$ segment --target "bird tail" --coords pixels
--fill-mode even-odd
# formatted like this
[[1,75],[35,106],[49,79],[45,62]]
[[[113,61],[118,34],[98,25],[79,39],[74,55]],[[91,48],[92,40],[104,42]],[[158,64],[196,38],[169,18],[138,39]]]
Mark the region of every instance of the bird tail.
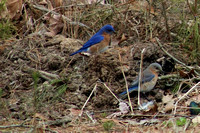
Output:
[[[119,97],[123,99],[127,97],[127,91],[125,91],[121,93],[120,92]],[[128,90],[129,94],[130,93],[138,89],[138,86],[134,86],[130,88]]]
[[82,49],[80,49],[75,52],[69,55],[72,56],[76,54],[87,50],[80,48]]

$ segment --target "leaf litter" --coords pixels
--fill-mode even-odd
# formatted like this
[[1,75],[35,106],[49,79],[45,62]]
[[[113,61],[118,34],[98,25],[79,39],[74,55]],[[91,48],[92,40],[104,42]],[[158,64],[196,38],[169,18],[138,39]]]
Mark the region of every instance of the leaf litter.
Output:
[[[75,130],[79,132],[77,121],[81,126],[81,131],[96,131],[100,132],[104,131],[101,123],[112,119],[116,124],[110,131],[137,131],[142,132],[153,131],[157,131],[162,128],[161,121],[164,122],[173,117],[174,102],[179,98],[168,91],[169,87],[165,85],[167,81],[161,79],[157,84],[153,92],[142,95],[141,103],[149,103],[144,97],[155,101],[157,107],[152,113],[139,110],[137,104],[137,94],[131,94],[131,100],[134,106],[134,114],[130,114],[129,105],[124,102],[118,102],[104,85],[97,83],[100,81],[107,84],[113,93],[116,95],[125,90],[125,82],[121,70],[123,68],[129,85],[139,72],[140,53],[143,48],[147,48],[144,57],[144,67],[162,57],[160,63],[165,67],[170,67],[166,63],[168,58],[162,58],[167,56],[160,48],[157,44],[150,41],[141,41],[145,38],[144,31],[145,27],[143,26],[144,22],[143,18],[138,18],[141,16],[140,12],[135,12],[134,9],[128,10],[122,10],[122,12],[127,12],[128,17],[134,19],[129,19],[125,25],[117,23],[124,21],[117,16],[121,13],[114,15],[113,20],[108,19],[110,14],[106,14],[104,22],[99,23],[97,20],[92,23],[85,21],[89,18],[82,18],[84,23],[91,27],[93,30],[87,29],[76,23],[66,24],[65,19],[58,14],[51,14],[50,12],[44,16],[44,20],[40,19],[35,12],[43,13],[39,10],[34,9],[33,3],[25,3],[33,8],[26,7],[28,12],[28,23],[24,20],[20,23],[26,23],[29,27],[34,26],[27,31],[26,25],[22,27],[19,35],[27,35],[20,39],[15,38],[1,42],[2,46],[0,59],[1,75],[1,108],[1,125],[10,125],[14,123],[18,124],[26,121],[26,125],[30,125],[30,129],[24,129],[21,123],[21,129],[9,129],[14,131],[19,130],[30,130],[33,123],[29,120],[38,119],[36,124],[40,127],[45,126],[39,123],[44,120],[49,127],[38,129],[52,132],[49,129],[57,131],[66,132]],[[111,47],[108,51],[100,55],[85,57],[78,55],[70,58],[69,54],[76,50],[96,31],[104,24],[111,23],[119,34],[114,35]],[[175,48],[171,45],[165,45],[165,47],[173,56],[186,63],[190,60],[180,55],[186,55],[182,49],[174,50]],[[182,70],[178,72],[174,71],[175,67],[170,70],[166,69],[166,73],[179,73],[182,78],[190,78],[195,76],[193,71],[188,72]],[[33,80],[31,75],[35,71],[40,71],[40,75],[38,83],[38,88],[33,88]],[[188,97],[179,103],[183,107],[190,105],[185,103],[189,97],[197,98],[199,93],[198,89]],[[68,9],[68,17],[72,17],[74,12],[69,10],[76,10],[79,15],[83,15],[82,8],[82,7]],[[87,103],[83,111],[81,109],[90,94],[96,83],[98,84],[96,90]],[[178,108],[177,114],[189,116],[188,108]],[[43,1],[42,7],[52,11],[54,8],[49,1]],[[17,13],[21,9],[22,3],[19,2],[14,9]],[[13,18],[16,15],[13,10],[9,15]],[[107,118],[103,118],[101,113],[106,113]],[[159,94],[163,97],[161,99],[154,96]],[[37,100],[37,104],[35,106],[33,100]],[[111,10],[104,5],[105,10]],[[85,11],[89,11],[90,8],[86,7]],[[54,1],[59,5],[60,1]],[[119,53],[122,57],[119,61]],[[172,80],[174,78],[169,78],[168,82]],[[145,126],[142,130],[139,126]],[[80,112],[84,115],[79,117]],[[115,117],[109,116],[113,113]],[[49,124],[54,121],[58,123]],[[138,30],[133,28],[138,26]],[[181,91],[178,95],[183,95]],[[92,127],[91,122],[95,123]],[[62,126],[65,122],[66,126]],[[170,129],[164,128],[166,131]],[[48,24],[44,23],[46,20]],[[71,127],[66,125],[73,125]],[[90,19],[96,19],[95,17]]]

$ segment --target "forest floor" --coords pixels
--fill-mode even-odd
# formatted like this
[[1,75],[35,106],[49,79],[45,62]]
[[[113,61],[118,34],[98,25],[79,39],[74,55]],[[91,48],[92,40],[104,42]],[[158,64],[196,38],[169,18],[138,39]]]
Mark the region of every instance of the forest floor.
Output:
[[[11,132],[53,132],[57,133],[72,132],[159,132],[166,133],[169,132],[192,132],[196,133],[200,131],[199,121],[194,122],[196,117],[191,115],[188,107],[191,101],[200,101],[199,69],[198,65],[200,64],[191,54],[189,50],[185,48],[184,44],[178,43],[176,36],[170,36],[165,28],[164,18],[159,10],[147,13],[134,7],[137,3],[120,3],[113,6],[107,4],[75,5],[71,3],[56,10],[50,10],[50,3],[43,3],[25,2],[20,15],[14,18],[17,29],[16,36],[0,41],[0,97],[0,132],[4,133]],[[119,102],[117,98],[122,91],[126,90],[126,80],[128,85],[134,80],[140,70],[141,52],[145,48],[143,60],[143,68],[154,62],[161,64],[164,72],[159,74],[159,79],[154,89],[150,92],[145,94],[141,93],[140,103],[147,103],[153,100],[153,107],[148,106],[147,110],[138,110],[138,93],[130,94],[130,98],[133,108],[133,113],[129,107],[128,112],[119,110]],[[111,24],[115,29],[118,32],[112,36],[111,48],[102,54],[89,56],[83,56],[79,54],[72,56],[69,55],[80,48],[87,40],[105,24]],[[171,32],[176,31],[176,25],[178,22],[177,16],[181,14],[169,15],[168,22]],[[128,99],[123,99],[120,103],[128,103]],[[64,15],[62,17],[54,12],[56,12]],[[72,20],[66,22],[66,17]],[[111,91],[117,96],[115,97],[110,91]]]

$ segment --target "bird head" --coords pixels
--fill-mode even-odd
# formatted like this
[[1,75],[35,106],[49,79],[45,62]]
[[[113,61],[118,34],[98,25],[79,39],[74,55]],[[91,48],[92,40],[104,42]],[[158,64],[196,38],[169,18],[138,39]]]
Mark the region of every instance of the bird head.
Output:
[[110,25],[109,24],[104,26],[99,30],[99,33],[103,34],[101,33],[105,32],[109,34],[115,33],[115,32],[114,28]]
[[156,71],[161,71],[162,72],[163,71],[161,65],[157,63],[154,63],[150,64],[149,68],[152,69]]

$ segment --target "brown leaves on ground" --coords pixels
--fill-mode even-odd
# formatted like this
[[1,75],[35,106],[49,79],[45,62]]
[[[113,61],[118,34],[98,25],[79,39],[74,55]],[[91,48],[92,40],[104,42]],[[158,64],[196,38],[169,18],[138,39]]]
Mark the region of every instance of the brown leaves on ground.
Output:
[[[115,122],[110,128],[110,132],[157,132],[164,130],[167,132],[177,132],[176,125],[172,127],[168,122],[176,122],[172,114],[174,110],[174,103],[186,93],[182,91],[184,87],[180,87],[174,95],[171,91],[181,84],[172,84],[177,83],[178,77],[189,86],[194,86],[193,77],[197,76],[192,69],[188,72],[182,68],[177,72],[175,67],[165,63],[167,58],[165,54],[156,43],[155,39],[148,36],[148,29],[146,20],[141,16],[145,15],[139,10],[149,10],[147,2],[140,3],[131,1],[123,1],[119,5],[127,5],[131,2],[129,10],[123,7],[110,15],[105,16],[113,11],[106,3],[93,5],[81,6],[68,5],[63,0],[41,0],[37,6],[31,3],[24,7],[24,16],[21,21],[17,23],[19,28],[19,36],[11,40],[2,41],[0,48],[0,67],[1,75],[0,92],[1,96],[0,125],[7,125],[26,123],[27,128],[22,130],[31,130],[33,125],[33,120],[37,120],[38,132],[47,132],[53,130],[57,132],[67,132],[71,131],[84,132],[104,132],[106,123],[109,129],[109,121]],[[125,80],[122,73],[122,68],[124,72],[129,86],[139,72],[140,56],[142,48],[147,48],[144,57],[144,70],[150,63],[158,61],[165,68],[171,67],[167,74],[173,73],[181,76],[173,77],[169,77],[163,81],[159,80],[153,91],[146,94],[141,94],[141,102],[148,110],[139,110],[137,103],[137,93],[130,94],[133,107],[133,115],[129,106],[126,101],[119,105],[117,100],[113,96],[102,84],[102,82],[107,84],[116,96],[126,88]],[[81,47],[101,26],[110,22],[115,28],[118,33],[112,37],[112,41],[111,48],[103,54],[88,57],[77,55],[71,57],[70,54]],[[190,115],[187,107],[191,100],[199,101],[199,89],[197,88],[181,101],[177,106],[177,114],[187,118]],[[22,1],[18,0],[12,1],[8,0],[6,16],[19,19],[23,5]],[[188,55],[181,49],[177,49],[176,46],[165,44],[164,47],[175,57],[184,62],[190,62],[189,59],[181,55]],[[152,34],[153,37],[157,36],[161,38],[165,41],[159,33],[163,33],[163,26],[158,24],[154,19],[152,25],[156,22],[156,26]],[[38,90],[34,86],[35,82],[31,76],[34,71],[40,71],[39,81],[37,82]],[[81,109],[91,92],[95,84],[98,84],[97,89],[91,97],[83,111]],[[90,27],[82,26],[77,22],[82,22]],[[157,15],[152,8],[151,14]],[[198,123],[199,119],[197,118],[192,120]],[[63,11],[59,6],[66,6]],[[37,101],[37,105],[33,105],[33,101]],[[191,130],[192,124],[186,131]],[[16,127],[10,130],[17,131]],[[194,131],[199,130],[195,126]],[[88,3],[93,1],[83,1]],[[65,21],[68,16],[69,21]],[[82,117],[78,116],[83,113]],[[151,99],[152,103],[148,102]]]

